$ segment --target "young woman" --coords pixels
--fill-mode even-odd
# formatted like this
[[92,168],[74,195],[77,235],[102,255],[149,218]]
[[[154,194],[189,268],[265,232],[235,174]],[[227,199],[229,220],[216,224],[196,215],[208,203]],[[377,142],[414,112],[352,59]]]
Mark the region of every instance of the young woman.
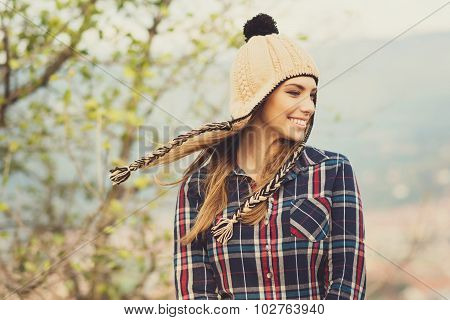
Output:
[[279,34],[274,20],[266,14],[258,14],[244,25],[246,43],[239,49],[230,74],[231,101],[230,106],[232,120],[218,123],[210,123],[179,136],[166,145],[127,166],[111,170],[111,179],[114,184],[120,184],[139,168],[171,162],[197,151],[201,151],[197,158],[186,170],[181,182],[176,205],[174,233],[174,274],[177,299],[365,299],[366,275],[362,202],[355,174],[348,157],[340,153],[323,150],[306,145],[314,120],[319,72],[311,57],[286,36]]

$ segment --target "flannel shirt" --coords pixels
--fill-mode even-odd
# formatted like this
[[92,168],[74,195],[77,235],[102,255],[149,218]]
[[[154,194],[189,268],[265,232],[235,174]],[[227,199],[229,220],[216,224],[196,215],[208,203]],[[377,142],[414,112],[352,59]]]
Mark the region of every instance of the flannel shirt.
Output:
[[[307,145],[279,189],[269,198],[267,215],[261,223],[253,226],[238,222],[233,225],[233,235],[225,245],[217,242],[210,232],[211,225],[203,235],[199,234],[194,242],[183,246],[178,241],[194,224],[198,209],[205,197],[202,182],[206,175],[205,166],[201,167],[180,185],[176,206],[174,224],[174,254],[173,259],[176,299],[252,299],[256,300],[283,299],[365,299],[366,279],[365,248],[364,244],[365,234],[362,201],[354,170],[349,160],[345,155],[312,147]],[[216,218],[216,222],[224,215],[231,217],[241,203],[252,191],[255,182],[236,164],[227,179],[228,205]]]

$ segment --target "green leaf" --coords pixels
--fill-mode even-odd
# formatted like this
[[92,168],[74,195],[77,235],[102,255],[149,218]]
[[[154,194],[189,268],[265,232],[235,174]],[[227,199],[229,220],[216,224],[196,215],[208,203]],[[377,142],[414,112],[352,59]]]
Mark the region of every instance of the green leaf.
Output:
[[81,272],[82,270],[82,268],[80,264],[76,262],[71,262],[71,264],[70,264],[73,269],[78,272]]
[[124,210],[122,203],[118,200],[116,199],[112,199],[109,206],[109,209],[112,213],[117,214],[123,212]]
[[60,10],[64,8],[64,4],[61,0],[57,0],[55,1],[56,7],[59,11]]
[[85,79],[90,79],[91,77],[92,76],[88,66],[84,65],[85,66],[82,66],[80,71],[82,75]]
[[167,241],[170,241],[172,238],[173,237],[172,232],[171,230],[165,230],[163,235],[163,239]]
[[98,107],[98,102],[93,98],[92,98],[85,101],[85,109],[89,111],[93,111],[97,109]]
[[335,122],[340,122],[341,120],[341,115],[338,113],[336,113],[334,119]]
[[124,75],[128,78],[134,78],[136,75],[136,73],[134,69],[129,66],[125,66],[124,71]]
[[71,90],[69,89],[67,89],[64,94],[63,99],[63,100],[65,104],[65,105],[69,105],[71,101]]
[[45,260],[43,264],[43,268],[46,272],[49,268],[50,270],[51,264],[50,260]]
[[112,234],[115,230],[116,229],[112,226],[108,226],[104,228],[103,231],[104,233],[108,234]]
[[99,283],[96,287],[95,289],[96,293],[101,294],[105,293],[107,291],[108,287],[106,283]]
[[69,280],[64,281],[64,284],[68,290],[73,290],[74,286],[74,281],[71,279],[67,279]]
[[33,272],[35,272],[37,269],[35,264],[30,261],[25,261],[24,266],[26,271]]
[[93,129],[96,126],[92,123],[85,123],[81,128],[82,131],[85,132]]
[[13,153],[14,152],[15,152],[19,149],[20,145],[19,143],[15,141],[11,141],[9,144],[9,151]]
[[145,69],[143,73],[144,77],[151,78],[152,78],[156,75],[155,74],[150,68],[146,68],[148,69]]
[[0,202],[0,212],[4,212],[8,210],[9,210],[9,208],[8,204],[7,204],[4,202]]
[[59,233],[55,233],[54,235],[53,233],[53,242],[57,245],[61,245],[63,244],[65,239],[63,234]]
[[103,141],[102,145],[103,149],[108,150],[112,149],[111,148],[111,145],[109,141],[105,140],[106,141]]
[[168,6],[164,4],[165,5],[161,5],[160,8],[160,12],[161,16],[165,17],[168,16],[169,12]]
[[119,249],[118,252],[119,257],[123,258],[121,259],[126,259],[130,257],[131,256],[131,252],[125,249]]
[[19,126],[20,128],[25,130],[26,129],[29,127],[29,122],[27,121],[21,121],[19,124]]
[[18,60],[16,59],[11,59],[10,62],[10,66],[12,70],[18,69],[20,66],[20,64]]
[[106,115],[106,116],[111,122],[116,123],[121,121],[122,119],[123,121],[124,116],[123,112],[119,110],[115,109],[110,109]]
[[145,188],[149,185],[151,180],[150,179],[147,175],[142,175],[138,177],[134,180],[134,186],[138,189],[140,190]]
[[128,111],[126,114],[127,120],[128,123],[133,126],[139,126],[143,124],[144,120],[136,115],[136,113],[132,111]]

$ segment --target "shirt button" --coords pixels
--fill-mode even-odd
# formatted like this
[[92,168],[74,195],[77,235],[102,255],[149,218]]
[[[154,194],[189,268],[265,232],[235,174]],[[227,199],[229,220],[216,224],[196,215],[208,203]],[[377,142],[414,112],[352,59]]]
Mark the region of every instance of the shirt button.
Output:
[[268,219],[265,219],[264,222],[265,225],[268,225],[269,222]]
[[269,251],[270,249],[270,247],[267,243],[266,248],[266,250]]
[[272,274],[271,273],[267,273],[266,277],[267,275],[267,278],[271,278]]

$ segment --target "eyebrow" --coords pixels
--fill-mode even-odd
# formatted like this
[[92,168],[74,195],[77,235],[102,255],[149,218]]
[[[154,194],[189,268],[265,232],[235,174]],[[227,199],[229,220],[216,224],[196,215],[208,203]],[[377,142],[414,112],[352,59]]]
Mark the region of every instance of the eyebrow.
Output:
[[[292,84],[288,84],[284,86],[290,86],[290,85],[298,87],[300,89],[304,90],[305,88],[305,87],[299,84],[291,83]],[[316,90],[317,92],[317,87],[316,87],[312,89],[312,91]]]

